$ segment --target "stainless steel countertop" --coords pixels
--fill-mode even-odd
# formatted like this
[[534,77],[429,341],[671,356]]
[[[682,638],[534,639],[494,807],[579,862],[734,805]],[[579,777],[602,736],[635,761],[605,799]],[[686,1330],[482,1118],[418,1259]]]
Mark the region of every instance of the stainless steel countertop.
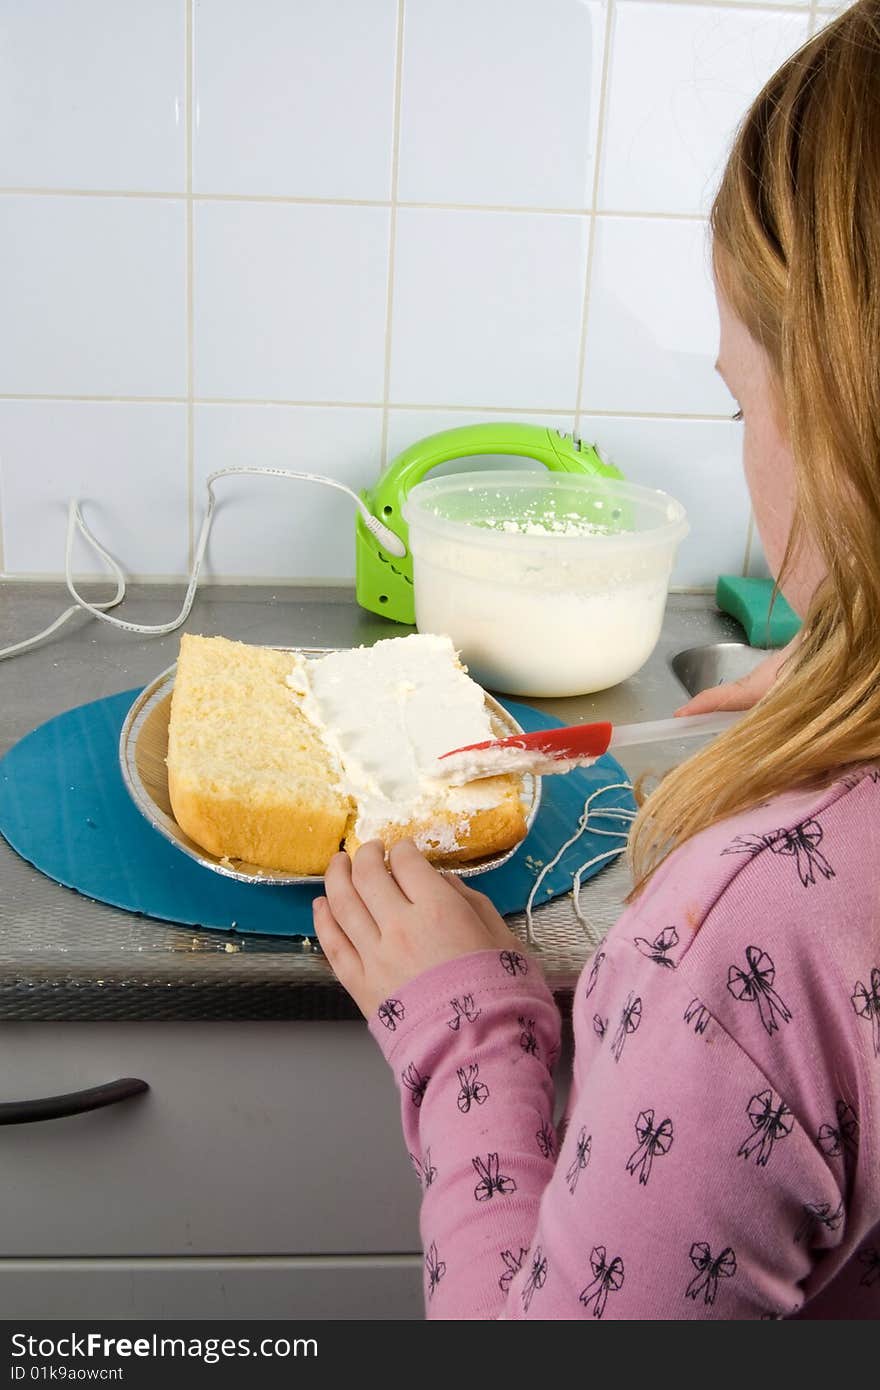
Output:
[[[226,953],[227,935],[168,925],[91,901],[47,879],[19,857],[0,838],[0,1019],[87,1020],[346,1018],[356,1013],[316,949],[293,939],[236,937],[240,950]],[[36,649],[0,663],[0,756],[33,727],[74,706],[143,684],[175,660],[180,632],[161,638],[138,638],[78,614],[55,638]],[[185,630],[260,643],[316,647],[359,645],[408,630],[360,610],[349,587],[216,586],[201,589]],[[605,719],[620,723],[663,717],[683,701],[684,692],[669,667],[670,656],[687,647],[742,638],[742,630],[704,595],[672,595],[657,648],[640,673],[612,690],[573,699],[528,701],[568,723]],[[617,862],[583,887],[581,905],[590,922],[589,935],[577,921],[568,895],[537,910],[534,947],[556,992],[569,993],[585,960],[618,914],[629,885],[624,864]],[[7,582],[0,586],[0,648],[46,627],[69,602],[61,584]],[[132,585],[123,609],[131,621],[153,624],[171,620],[180,609],[181,585]],[[696,748],[694,739],[629,750],[623,761],[631,777],[663,772]],[[524,930],[522,918],[513,918],[514,929]]]

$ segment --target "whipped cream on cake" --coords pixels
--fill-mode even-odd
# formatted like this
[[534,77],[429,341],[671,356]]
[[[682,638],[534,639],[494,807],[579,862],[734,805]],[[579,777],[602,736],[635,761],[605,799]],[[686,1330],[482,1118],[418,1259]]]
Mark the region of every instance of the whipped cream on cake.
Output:
[[439,808],[449,812],[455,822],[430,832],[432,844],[445,851],[457,848],[456,830],[466,829],[471,814],[496,804],[497,791],[478,782],[461,785],[468,777],[448,778],[437,765],[440,755],[452,749],[495,737],[482,691],[459,663],[450,638],[427,633],[382,640],[372,647],[333,652],[319,658],[293,657],[293,668],[286,681],[306,718],[317,727],[342,768],[342,788],[358,805],[355,833],[361,842],[376,837],[388,824],[405,824]]
[[587,767],[598,761],[598,757],[557,757],[537,749],[511,747],[474,749],[461,745],[462,751],[454,753],[438,762],[434,775],[446,782],[455,783],[502,775],[527,775],[539,776],[567,773],[577,767]]

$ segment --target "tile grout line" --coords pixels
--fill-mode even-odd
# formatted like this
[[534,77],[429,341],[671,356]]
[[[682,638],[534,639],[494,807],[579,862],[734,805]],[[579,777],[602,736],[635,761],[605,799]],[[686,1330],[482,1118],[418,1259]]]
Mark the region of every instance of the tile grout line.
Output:
[[215,202],[244,202],[344,206],[380,207],[389,205],[386,199],[335,198],[306,195],[277,195],[254,193],[210,193],[202,191],[195,193],[185,187],[176,191],[168,190],[31,186],[0,186],[0,196],[15,196],[107,198],[184,201],[191,196],[194,201]]
[[[778,13],[789,14],[803,14],[809,8],[817,8],[834,9],[831,5],[820,6],[817,0],[813,0],[813,4],[799,3],[793,0],[789,3],[778,4],[762,0],[663,0],[664,3],[701,8],[718,8],[750,11],[759,10],[774,14]],[[621,0],[622,3],[629,3],[629,0]],[[637,0],[639,4],[646,0]]]
[[751,563],[751,555],[753,543],[755,525],[754,518],[754,511],[750,508],[746,537],[746,541],[743,562],[742,577],[748,577]]
[[580,339],[578,347],[574,426],[575,437],[580,437],[583,399],[583,386],[590,296],[596,234],[596,217],[610,69],[614,0],[609,0],[605,21],[595,150],[584,288],[581,310]]
[[156,192],[145,190],[135,190],[17,187],[0,187],[0,197],[52,197],[162,200],[198,203],[203,202],[222,202],[313,207],[330,207],[401,208],[428,211],[490,213],[510,215],[573,216],[593,215],[597,217],[632,218],[684,221],[704,221],[705,214],[699,211],[677,212],[661,210],[644,210],[516,204],[437,202],[391,199],[360,200],[339,198],[335,199],[304,195],[276,196],[253,194],[214,194],[187,192]]
[[391,195],[390,202],[388,269],[385,328],[382,417],[380,443],[379,474],[383,471],[387,463],[389,419],[395,265],[396,261],[399,155],[402,95],[402,79],[404,28],[404,0],[398,0],[397,13],[394,91],[392,121]]
[[193,226],[192,173],[193,65],[193,8],[191,0],[184,0],[186,10],[185,65],[185,107],[186,205],[185,231],[186,241],[186,400],[186,487],[188,566],[191,571],[194,557],[194,282],[194,249]]
[[[501,415],[552,416],[571,418],[571,406],[498,406],[437,402],[397,402],[389,400],[388,410],[417,413],[435,412]],[[201,397],[193,394],[192,404],[203,405],[266,408],[380,410],[384,407],[381,401],[352,402],[329,400],[304,400],[276,398]],[[187,405],[190,397],[143,397],[0,393],[0,401],[28,403],[51,402],[81,404],[168,404]],[[727,423],[731,417],[726,413],[672,412],[590,408],[582,412],[584,416],[601,418],[658,420],[685,423]]]
[[[428,411],[446,414],[484,414],[488,416],[570,416],[574,408],[571,404],[551,406],[483,406],[479,404],[450,404],[441,400],[423,400],[416,402],[389,399],[388,410]],[[250,396],[192,396],[194,406],[253,406],[257,409],[314,410],[382,410],[382,400],[313,400],[257,399]],[[4,395],[0,394],[0,400],[23,403],[54,402],[72,404],[116,404],[120,406],[186,406],[188,399],[184,396],[118,396]],[[583,416],[594,416],[603,420],[668,420],[672,423],[725,424],[731,419],[727,414],[711,414],[707,411],[633,410],[591,410],[582,411]]]

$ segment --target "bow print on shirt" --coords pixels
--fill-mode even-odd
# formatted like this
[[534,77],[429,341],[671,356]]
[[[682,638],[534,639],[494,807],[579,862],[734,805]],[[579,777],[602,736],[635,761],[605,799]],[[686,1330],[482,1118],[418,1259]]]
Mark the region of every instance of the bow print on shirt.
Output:
[[518,952],[510,950],[500,952],[500,962],[505,972],[512,976],[519,974],[524,975],[528,972],[528,963],[525,957]]
[[728,968],[727,989],[734,998],[742,1002],[757,1003],[760,1020],[769,1036],[779,1029],[778,1019],[786,1023],[793,1017],[790,1011],[774,988],[775,972],[774,962],[767,953],[756,946],[747,946],[746,951],[747,971],[733,964]]
[[534,1028],[535,1020],[519,1015],[518,1020],[521,1030],[519,1041],[520,1047],[527,1055],[538,1056],[538,1043]]
[[424,1164],[419,1160],[417,1156],[410,1152],[410,1158],[416,1173],[423,1187],[426,1192],[437,1176],[437,1169],[431,1164],[430,1147],[425,1150]]
[[711,1016],[709,1011],[702,1003],[699,998],[695,998],[690,1001],[683,1015],[684,1021],[693,1024],[695,1034],[704,1034]]
[[776,1142],[790,1134],[793,1126],[793,1116],[789,1108],[769,1088],[752,1096],[747,1107],[747,1112],[754,1132],[743,1141],[736,1154],[747,1159],[755,1152],[757,1166],[766,1167]]
[[667,1117],[655,1127],[654,1122],[654,1110],[650,1109],[640,1112],[634,1125],[639,1142],[637,1149],[631,1154],[626,1164],[626,1171],[632,1175],[638,1173],[639,1185],[646,1185],[650,1177],[654,1157],[665,1155],[673,1144],[673,1125],[671,1119]]
[[453,1017],[447,1021],[447,1026],[454,1031],[459,1031],[462,1019],[472,1024],[481,1014],[481,1009],[475,1007],[472,995],[466,994],[460,1000],[456,997],[449,1002],[454,1011]]
[[763,835],[738,835],[730,845],[721,852],[725,855],[746,853],[753,857],[764,849],[782,856],[793,858],[799,880],[804,887],[814,885],[816,869],[826,880],[835,877],[835,872],[818,847],[822,841],[824,833],[821,824],[815,819],[809,819],[789,829],[782,828]]
[[405,1008],[399,1000],[392,998],[388,998],[378,1007],[378,1016],[383,1025],[392,1032],[396,1030],[397,1022],[405,1019]]
[[464,1115],[470,1111],[472,1102],[481,1106],[489,1096],[488,1086],[478,1080],[479,1064],[475,1063],[463,1068],[456,1069],[461,1088],[457,1098],[457,1105],[460,1112]]
[[511,1281],[520,1269],[529,1249],[525,1247],[520,1247],[519,1255],[515,1256],[510,1249],[499,1252],[506,1270],[499,1278],[499,1286],[504,1293],[508,1294]]
[[874,1056],[880,1058],[880,967],[874,966],[871,971],[869,986],[857,980],[851,999],[853,1008],[858,1016],[870,1021],[872,1032],[872,1041]]
[[585,991],[585,997],[589,998],[596,986],[601,967],[606,957],[605,951],[599,951],[594,958],[589,972],[587,984]]
[[580,1292],[579,1301],[586,1307],[593,1303],[593,1316],[599,1320],[603,1315],[609,1293],[619,1291],[624,1281],[624,1266],[621,1258],[617,1255],[608,1263],[606,1259],[606,1246],[596,1246],[591,1253],[590,1261],[594,1278],[590,1284]]
[[592,1135],[587,1135],[583,1126],[579,1132],[576,1144],[575,1156],[566,1173],[566,1177],[570,1192],[574,1194],[580,1174],[588,1166],[591,1156]]
[[414,1063],[410,1063],[401,1074],[401,1079],[404,1085],[410,1092],[413,1105],[417,1108],[421,1107],[430,1076],[422,1077]]
[[642,999],[630,992],[625,1002],[611,1048],[615,1061],[619,1062],[627,1037],[638,1029],[642,1015]]
[[836,1124],[826,1123],[821,1125],[818,1132],[817,1141],[820,1148],[828,1157],[838,1157],[842,1151],[852,1155],[858,1152],[858,1141],[859,1123],[856,1113],[852,1107],[841,1098],[836,1103]]
[[795,1244],[800,1243],[808,1233],[820,1225],[831,1231],[836,1230],[844,1220],[844,1209],[842,1201],[836,1209],[832,1209],[831,1203],[827,1201],[803,1204],[803,1218],[795,1231],[793,1239]]
[[843,784],[851,791],[855,789],[862,781],[869,780],[875,784],[880,782],[880,769],[874,768],[872,769],[861,769],[854,773],[847,774],[840,779]]
[[880,1249],[874,1248],[864,1248],[858,1252],[859,1262],[865,1266],[865,1272],[859,1280],[860,1285],[870,1287],[880,1282]]
[[692,1244],[689,1256],[692,1264],[698,1272],[688,1283],[685,1296],[695,1300],[702,1291],[704,1305],[714,1305],[717,1296],[719,1279],[734,1277],[737,1267],[735,1253],[731,1247],[725,1247],[717,1257],[713,1257],[709,1245],[703,1241]]
[[492,1199],[496,1192],[502,1195],[511,1195],[517,1188],[515,1181],[511,1177],[499,1174],[499,1158],[498,1153],[488,1154],[485,1161],[479,1157],[472,1158],[472,1164],[480,1179],[474,1190],[475,1199],[480,1202]]
[[446,1272],[446,1263],[439,1260],[436,1243],[432,1242],[425,1257],[425,1263],[429,1281],[428,1294],[429,1299],[432,1297],[440,1281]]
[[543,1255],[542,1248],[538,1245],[532,1259],[531,1269],[522,1291],[522,1299],[524,1310],[528,1311],[535,1292],[544,1286],[547,1277],[548,1261]]
[[608,1019],[604,1019],[604,1021],[598,1013],[593,1015],[593,1029],[597,1036],[603,1041],[607,1028]]
[[536,1138],[539,1149],[543,1157],[548,1158],[555,1156],[555,1137],[552,1129],[547,1123],[543,1123],[541,1127],[536,1133]]
[[670,958],[668,953],[679,943],[679,937],[675,926],[664,928],[652,943],[641,937],[634,938],[633,943],[640,953],[661,966],[672,969],[676,969],[676,962]]

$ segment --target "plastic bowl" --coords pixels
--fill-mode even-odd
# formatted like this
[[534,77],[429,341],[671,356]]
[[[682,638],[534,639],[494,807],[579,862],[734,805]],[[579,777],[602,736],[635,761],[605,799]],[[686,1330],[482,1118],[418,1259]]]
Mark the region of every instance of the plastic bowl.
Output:
[[487,687],[514,695],[557,697],[585,694],[612,687],[636,672],[650,656],[659,637],[676,549],[689,529],[683,506],[662,492],[599,476],[542,472],[486,471],[431,478],[413,488],[403,505],[413,563],[417,625],[420,631],[449,634],[473,677]]

